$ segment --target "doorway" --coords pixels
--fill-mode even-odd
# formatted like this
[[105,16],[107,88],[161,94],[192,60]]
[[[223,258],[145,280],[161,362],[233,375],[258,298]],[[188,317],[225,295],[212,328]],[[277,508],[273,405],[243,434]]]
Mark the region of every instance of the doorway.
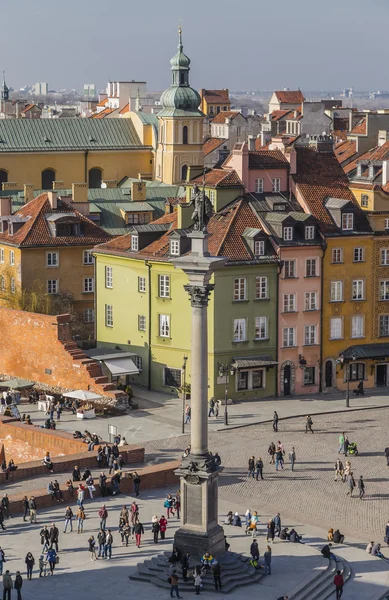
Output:
[[386,387],[387,385],[387,364],[379,364],[381,365],[376,365],[376,386],[379,387]]
[[284,370],[284,376],[283,374],[284,380],[284,396],[289,396],[291,392],[291,366],[289,365],[285,365]]
[[328,360],[325,365],[325,388],[329,388],[333,386],[333,364],[331,360]]

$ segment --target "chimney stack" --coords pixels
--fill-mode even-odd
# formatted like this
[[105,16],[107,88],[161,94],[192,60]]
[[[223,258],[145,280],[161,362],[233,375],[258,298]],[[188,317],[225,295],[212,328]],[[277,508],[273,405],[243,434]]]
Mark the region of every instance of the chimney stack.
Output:
[[251,151],[255,151],[255,139],[256,139],[254,135],[249,135],[248,138],[248,150]]
[[26,203],[34,199],[34,185],[32,184],[24,184],[24,202]]
[[49,202],[52,210],[57,210],[58,206],[57,191],[53,190],[47,192]]
[[86,183],[73,183],[72,186],[72,201],[73,203],[82,202],[80,203],[88,202],[88,184]]
[[0,197],[0,216],[8,216],[12,214],[12,207],[11,198],[9,197]]
[[53,181],[52,186],[53,186],[53,190],[61,190],[65,188],[64,183],[63,181]]

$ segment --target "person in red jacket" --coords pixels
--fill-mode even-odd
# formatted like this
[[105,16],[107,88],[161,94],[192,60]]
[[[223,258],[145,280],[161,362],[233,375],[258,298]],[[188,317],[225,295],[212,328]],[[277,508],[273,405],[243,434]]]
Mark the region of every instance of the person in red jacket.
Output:
[[162,540],[165,539],[165,534],[167,527],[167,520],[164,515],[162,515],[159,521],[160,529],[160,536]]
[[337,573],[334,578],[334,582],[333,582],[336,588],[336,600],[340,600],[343,592],[344,581],[340,570],[337,570]]

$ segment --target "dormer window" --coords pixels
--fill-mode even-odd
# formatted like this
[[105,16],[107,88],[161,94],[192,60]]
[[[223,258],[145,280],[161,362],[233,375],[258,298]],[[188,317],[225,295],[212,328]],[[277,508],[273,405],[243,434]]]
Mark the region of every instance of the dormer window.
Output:
[[293,239],[293,227],[284,227],[283,230],[283,240],[286,241],[292,241]]
[[313,240],[315,236],[315,227],[313,226],[306,226],[305,229],[305,240]]
[[354,219],[354,215],[351,213],[343,213],[342,216],[342,230],[346,231],[349,230],[353,230],[354,222],[353,224]]
[[362,208],[367,208],[369,205],[369,196],[366,194],[362,194],[361,197],[361,204]]
[[170,239],[170,255],[175,256],[179,256],[180,254],[180,244],[179,240],[172,239],[171,241]]
[[263,256],[265,253],[265,242],[262,240],[258,241],[254,241],[254,254],[257,256]]
[[139,245],[139,239],[137,235],[132,235],[131,238],[131,250],[134,251],[138,251]]

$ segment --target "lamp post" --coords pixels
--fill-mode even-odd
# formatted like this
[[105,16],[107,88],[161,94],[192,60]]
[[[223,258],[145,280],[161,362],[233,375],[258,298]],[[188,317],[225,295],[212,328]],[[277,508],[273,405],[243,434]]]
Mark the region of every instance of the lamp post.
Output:
[[339,358],[336,362],[346,366],[347,385],[346,392],[346,407],[349,408],[350,406],[350,387],[351,361],[355,361],[357,357],[354,353],[347,359],[345,359],[343,354],[341,354]]
[[237,369],[232,365],[225,365],[219,361],[218,364],[218,368],[219,376],[225,378],[225,391],[224,414],[224,425],[228,426],[228,375],[234,375]]
[[182,432],[184,435],[185,431],[185,418],[186,396],[186,363],[188,359],[189,358],[185,355],[184,354],[183,361],[184,361],[182,366],[183,374],[183,386],[182,407]]

